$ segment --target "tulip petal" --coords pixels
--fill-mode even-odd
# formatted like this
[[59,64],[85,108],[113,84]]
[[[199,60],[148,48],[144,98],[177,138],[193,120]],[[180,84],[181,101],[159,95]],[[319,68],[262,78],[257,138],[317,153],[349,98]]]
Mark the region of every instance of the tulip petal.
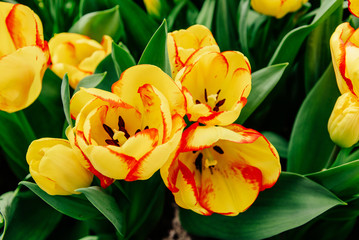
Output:
[[124,101],[135,107],[142,106],[142,102],[140,96],[133,93],[138,91],[139,87],[143,86],[144,84],[148,84],[152,85],[162,93],[168,100],[170,107],[172,111],[171,114],[173,115],[177,113],[182,116],[186,113],[185,104],[185,100],[183,95],[181,91],[172,79],[158,67],[151,65],[147,65],[137,65],[126,70],[122,74],[119,81],[115,82],[112,86],[112,92],[118,95]]
[[78,66],[82,71],[89,72],[93,72],[96,68],[99,63],[106,57],[106,54],[104,50],[97,50],[92,53],[92,55],[84,59]]
[[2,74],[2,79],[0,82],[0,109],[9,112],[14,112],[23,109],[33,103],[40,93],[42,86],[42,77],[47,65],[47,60],[45,55],[39,47],[33,46],[22,48],[13,53],[0,58],[0,71]]
[[58,34],[54,34],[56,35],[52,38],[50,40],[48,44],[49,45],[50,53],[51,56],[54,56],[54,51],[56,51],[57,47],[64,43],[69,42],[71,42],[81,40],[89,40],[90,38],[84,35],[82,35],[74,33],[62,33]]
[[2,40],[0,46],[0,57],[11,53],[17,50],[12,40],[11,36],[9,32],[3,16],[8,16],[14,5],[9,3],[4,2],[0,2],[0,11],[1,21],[2,21],[0,25],[0,35]]
[[59,63],[51,65],[51,70],[62,79],[67,72],[69,80],[69,84],[72,88],[76,88],[77,84],[85,77],[88,76],[93,73],[87,72],[83,72],[78,68],[74,67],[74,66],[62,63]]
[[359,2],[355,0],[348,0],[348,8],[349,10],[354,16],[359,17]]

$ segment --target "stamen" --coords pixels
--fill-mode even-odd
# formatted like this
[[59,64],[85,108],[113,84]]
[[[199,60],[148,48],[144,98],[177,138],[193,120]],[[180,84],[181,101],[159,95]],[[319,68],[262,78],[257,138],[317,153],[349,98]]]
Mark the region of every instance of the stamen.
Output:
[[112,138],[114,134],[114,130],[113,132],[112,128],[105,124],[103,124],[103,127],[104,129],[111,138]]
[[120,116],[119,115],[118,122],[118,126],[120,130],[123,128],[125,128],[125,123],[122,117]]
[[145,130],[149,129],[149,126],[147,126],[143,129]]
[[224,152],[221,147],[220,147],[216,145],[216,146],[213,147],[213,148],[217,153],[221,154],[225,153]]
[[196,104],[200,104],[201,102],[198,100],[195,101]]
[[142,130],[138,129],[137,129],[135,133],[136,134]]
[[219,107],[220,107],[224,104],[226,99],[224,99],[220,100],[220,101],[216,103],[215,108],[214,106],[213,111],[218,112],[219,111]]
[[118,141],[117,140],[107,139],[104,141],[109,145],[119,146]]
[[202,172],[202,162],[203,154],[201,153],[200,152],[196,158],[195,163],[196,169],[200,171],[201,174]]
[[207,91],[205,87],[204,92],[205,101],[208,102]]
[[193,155],[194,154],[198,151],[192,151]]

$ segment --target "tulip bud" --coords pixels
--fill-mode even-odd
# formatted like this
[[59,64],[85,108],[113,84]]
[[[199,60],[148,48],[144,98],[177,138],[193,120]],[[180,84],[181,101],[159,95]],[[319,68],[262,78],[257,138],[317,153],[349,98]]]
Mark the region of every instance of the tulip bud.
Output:
[[42,84],[42,78],[47,66],[49,55],[46,41],[44,41],[42,24],[38,16],[28,7],[20,4],[15,5],[10,3],[0,2],[1,13],[0,18],[2,25],[0,29],[0,70],[1,74],[0,89],[0,109],[9,113],[21,110],[27,107],[34,102],[41,92]]
[[68,140],[48,138],[43,138],[33,141],[29,146],[26,158],[30,168],[30,173],[38,186],[50,195],[64,195],[79,194],[76,189],[90,186],[93,176],[81,163],[83,157],[77,152],[73,150]]
[[300,9],[304,3],[308,2],[308,0],[284,0],[286,1],[280,0],[251,0],[251,5],[254,10],[262,14],[275,17],[279,19],[283,17],[290,12],[294,12]]
[[354,16],[359,17],[359,2],[355,0],[348,0],[348,8],[349,10]]
[[346,92],[338,98],[331,115],[328,124],[328,130],[332,141],[341,147],[347,148],[353,145],[358,142],[359,138],[359,102],[357,97],[350,92]]

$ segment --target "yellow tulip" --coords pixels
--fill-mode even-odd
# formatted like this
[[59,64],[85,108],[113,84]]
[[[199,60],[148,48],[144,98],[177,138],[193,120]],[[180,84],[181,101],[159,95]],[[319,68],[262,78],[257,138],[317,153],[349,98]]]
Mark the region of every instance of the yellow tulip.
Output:
[[49,56],[47,44],[44,40],[42,23],[37,15],[29,8],[23,5],[0,2],[0,34],[1,43],[0,46],[0,70],[1,74],[0,87],[0,109],[9,113],[21,110],[27,107],[34,102],[41,92],[43,75],[46,69]]
[[348,0],[348,8],[351,13],[357,17],[359,17],[359,2],[356,0]]
[[338,87],[342,95],[337,101],[335,105],[328,123],[328,129],[331,139],[338,145],[342,147],[350,147],[359,141],[359,121],[358,117],[359,113],[358,103],[359,85],[359,69],[358,65],[359,53],[359,31],[354,29],[347,23],[342,23],[337,27],[330,40],[330,44],[333,66],[335,73]]
[[190,121],[198,121],[201,123],[209,125],[227,125],[233,123],[238,117],[242,109],[246,102],[251,89],[251,69],[248,59],[242,53],[234,51],[228,51],[223,53],[213,52],[205,53],[194,63],[183,68],[178,74],[176,80],[181,83],[187,102],[187,114]]
[[67,140],[61,139],[43,138],[33,141],[30,145],[26,157],[30,169],[30,173],[38,186],[50,195],[64,195],[79,194],[76,189],[90,186],[94,175],[82,166],[81,161],[84,161],[82,154],[77,154],[72,148],[71,144]]
[[308,2],[308,0],[251,0],[251,5],[253,9],[259,13],[266,15],[271,16],[278,18],[278,19],[283,17],[290,12],[294,12],[298,10],[302,7],[302,5]]
[[219,48],[210,30],[204,26],[200,25],[194,25],[184,30],[180,30],[169,33],[168,36],[167,43],[169,56],[172,72],[172,77],[175,78],[177,74],[183,67],[192,63],[193,62],[204,53],[209,52],[220,52]]
[[162,5],[161,0],[143,0],[144,4],[149,15],[151,15],[158,19],[162,18],[161,17],[161,11]]
[[[75,143],[88,159],[92,168],[105,177],[112,179],[123,179],[127,181],[144,180],[149,178],[175,153],[179,146],[182,132],[185,125],[182,116],[178,112],[185,108],[172,101],[185,102],[181,91],[175,84],[171,78],[155,66],[145,65],[139,65],[126,70],[119,81],[115,86],[121,86],[124,94],[119,96],[113,93],[97,89],[82,89],[75,94],[71,100],[70,107],[71,116],[76,120],[73,130]],[[151,84],[151,80],[146,82],[147,78],[151,79],[151,71],[154,82],[163,83],[158,88]],[[171,108],[178,105],[177,110]],[[167,85],[168,93],[160,90],[166,90]],[[130,100],[125,103],[125,99]]]
[[53,72],[56,73],[61,79],[67,72],[69,79],[69,83],[72,88],[76,88],[77,84],[85,77],[93,74],[97,66],[112,50],[112,37],[104,35],[101,44],[94,40],[93,40],[86,36],[73,33],[59,33],[49,40],[49,47],[52,63],[50,67]]
[[348,92],[343,94],[338,98],[330,117],[328,123],[328,128],[332,141],[341,147],[345,148],[350,147],[359,141],[359,99],[354,95],[350,92]]
[[161,175],[164,182],[174,195],[176,203],[183,208],[190,209],[200,214],[209,215],[216,213],[234,216],[246,210],[255,200],[259,192],[265,189],[272,187],[278,179],[281,169],[278,154],[276,150],[264,136],[254,130],[245,128],[239,125],[235,124],[223,127],[213,126],[201,126],[196,122],[184,131],[182,141],[180,152],[176,158],[172,161],[168,161],[161,169]]

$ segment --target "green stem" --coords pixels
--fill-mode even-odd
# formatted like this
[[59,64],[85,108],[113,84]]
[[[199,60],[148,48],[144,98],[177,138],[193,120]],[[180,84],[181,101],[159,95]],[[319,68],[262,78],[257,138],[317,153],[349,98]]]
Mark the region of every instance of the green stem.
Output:
[[335,161],[337,157],[339,152],[342,149],[338,146],[336,144],[333,148],[333,149],[329,158],[324,168],[324,169],[328,169]]
[[13,113],[17,120],[18,124],[20,127],[25,136],[29,142],[30,142],[36,139],[36,135],[27,118],[23,111],[20,111]]

